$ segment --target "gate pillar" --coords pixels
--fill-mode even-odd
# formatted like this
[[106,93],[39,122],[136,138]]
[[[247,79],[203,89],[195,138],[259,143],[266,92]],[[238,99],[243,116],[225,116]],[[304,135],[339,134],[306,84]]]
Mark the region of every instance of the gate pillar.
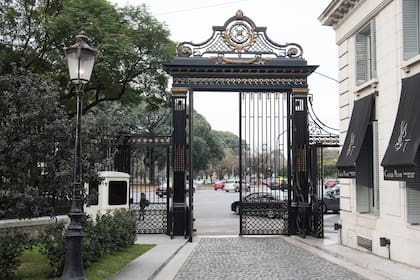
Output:
[[[186,184],[186,131],[187,109],[187,99],[188,88],[172,88],[173,121],[173,180],[173,205],[171,218],[170,231],[174,235],[186,235],[187,231],[187,212],[185,196]],[[172,192],[169,190],[168,195]]]
[[308,88],[293,88],[291,96],[291,121],[292,125],[291,140],[291,176],[290,184],[292,193],[289,193],[291,196],[289,207],[289,234],[298,234],[302,236],[306,235],[308,227],[308,221],[310,216],[309,189],[309,152],[308,108]]

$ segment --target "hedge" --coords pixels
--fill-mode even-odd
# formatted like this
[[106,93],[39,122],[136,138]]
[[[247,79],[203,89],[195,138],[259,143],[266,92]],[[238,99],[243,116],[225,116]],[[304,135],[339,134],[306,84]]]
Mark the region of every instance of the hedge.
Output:
[[[136,213],[132,210],[128,210],[123,209],[116,210],[112,213],[107,213],[103,215],[97,215],[94,221],[91,216],[85,216],[82,220],[83,234],[82,244],[83,262],[84,266],[105,254],[122,249],[134,244],[136,236]],[[66,251],[66,241],[65,234],[66,230],[63,223],[56,223],[48,226],[46,230],[42,235],[41,239],[42,247],[41,252],[48,257],[52,275],[56,276],[60,275],[64,267],[64,259]]]
[[27,235],[18,230],[6,230],[0,232],[0,279],[13,279],[15,272],[17,268],[20,264],[19,258],[22,254],[25,249],[30,246],[30,242],[28,240]]

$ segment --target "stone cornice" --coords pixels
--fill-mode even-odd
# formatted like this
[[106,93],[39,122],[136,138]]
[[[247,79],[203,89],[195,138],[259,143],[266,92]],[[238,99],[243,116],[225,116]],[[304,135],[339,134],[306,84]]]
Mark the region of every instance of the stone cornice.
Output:
[[354,6],[360,2],[362,0],[333,0],[317,19],[324,25],[327,26],[334,26],[339,22],[352,10]]

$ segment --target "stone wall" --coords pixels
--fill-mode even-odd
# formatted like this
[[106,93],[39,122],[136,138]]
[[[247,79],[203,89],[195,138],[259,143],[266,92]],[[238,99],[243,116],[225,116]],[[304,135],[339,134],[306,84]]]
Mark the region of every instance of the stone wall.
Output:
[[47,225],[52,223],[59,222],[69,223],[70,219],[67,215],[62,215],[54,217],[42,217],[31,219],[21,219],[23,220],[16,219],[0,220],[0,232],[8,229],[11,230],[15,229],[16,230],[21,230],[26,233],[31,237],[37,237]]

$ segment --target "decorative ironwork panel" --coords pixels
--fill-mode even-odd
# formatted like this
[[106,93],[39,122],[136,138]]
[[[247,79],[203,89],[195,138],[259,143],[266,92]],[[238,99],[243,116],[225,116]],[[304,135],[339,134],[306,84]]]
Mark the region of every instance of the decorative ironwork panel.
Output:
[[247,235],[273,235],[288,234],[288,221],[287,208],[283,209],[270,209],[269,207],[265,208],[258,207],[255,209],[252,207],[243,207],[242,212],[242,234]]
[[330,127],[321,121],[316,115],[314,111],[313,106],[311,99],[309,99],[310,103],[308,115],[309,115],[308,121],[309,125],[309,144],[312,145],[328,147],[339,147],[339,130],[335,128]]
[[259,27],[239,10],[235,15],[227,20],[223,26],[213,26],[213,32],[210,38],[202,43],[183,42],[177,45],[177,54],[171,63],[164,63],[163,68],[173,77],[173,87],[187,88],[194,91],[236,91],[251,92],[265,91],[269,92],[289,91],[293,88],[307,88],[307,78],[318,66],[307,65],[307,61],[303,58],[303,49],[299,44],[293,43],[280,44],[273,41],[266,35],[266,27]]
[[208,77],[204,78],[196,77],[175,77],[173,80],[173,84],[179,86],[191,86],[199,90],[201,87],[206,88],[213,85],[217,85],[221,89],[225,88],[228,89],[234,89],[232,88],[247,90],[255,89],[260,88],[270,88],[275,89],[306,86],[306,78],[268,78],[238,77],[230,78],[226,77]]
[[132,135],[128,136],[128,144],[131,145],[156,146],[169,146],[171,143],[171,137],[169,136],[147,136]]
[[236,14],[225,22],[224,26],[214,26],[212,36],[204,42],[199,44],[195,44],[191,42],[183,42],[177,45],[177,55],[183,57],[201,57],[205,56],[218,55],[224,58],[230,57],[233,55],[239,57],[245,57],[262,58],[259,63],[263,63],[267,59],[279,57],[286,58],[302,58],[303,51],[301,46],[295,43],[279,44],[274,42],[267,36],[265,27],[257,27],[251,19],[245,16],[241,10],[238,10]]
[[167,223],[168,219],[167,218],[168,212],[166,202],[164,203],[155,202],[150,204],[143,210],[140,203],[134,203],[130,205],[130,208],[135,210],[138,216],[138,220],[136,224],[136,232],[139,234],[152,234],[158,233],[156,234],[162,233],[167,234]]
[[135,210],[138,214],[137,233],[167,233],[168,229],[168,218],[169,198],[168,193],[170,193],[171,187],[169,178],[170,158],[170,151],[171,137],[167,136],[146,136],[136,135],[129,138],[131,166],[130,172],[130,191],[129,195],[130,201],[130,208]]

